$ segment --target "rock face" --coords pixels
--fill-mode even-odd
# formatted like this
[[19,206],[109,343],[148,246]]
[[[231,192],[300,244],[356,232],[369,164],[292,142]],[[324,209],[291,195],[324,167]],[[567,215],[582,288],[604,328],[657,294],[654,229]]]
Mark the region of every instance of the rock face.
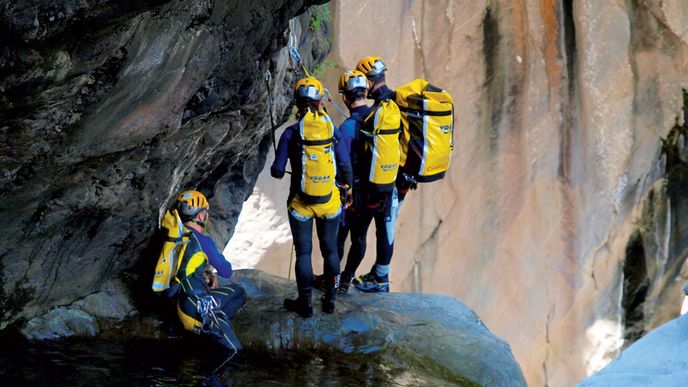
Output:
[[[357,356],[375,356],[382,359],[388,366],[410,369],[448,383],[465,385],[500,386],[525,386],[525,381],[507,343],[492,334],[473,311],[453,298],[439,295],[393,294],[370,295],[355,291],[338,299],[335,314],[321,314],[316,294],[313,317],[306,320],[282,308],[283,299],[295,296],[296,288],[294,281],[272,276],[256,270],[243,270],[235,273],[232,279],[247,289],[248,301],[232,321],[238,336],[244,346],[253,351],[279,352],[285,350],[314,351],[338,351]],[[71,336],[146,337],[163,337],[165,333],[148,319],[123,309],[116,315],[107,312],[107,307],[100,310],[86,310],[82,301],[73,305],[57,308],[45,315],[29,320],[22,333],[29,338],[52,339]],[[113,295],[108,292],[96,296],[103,300],[113,300]],[[119,326],[111,324],[114,318],[121,321]],[[149,331],[142,331],[142,326],[150,327]]]
[[[0,216],[4,219],[0,239],[0,329],[19,319],[32,317],[56,305],[66,305],[97,290],[105,281],[143,257],[147,263],[154,259],[145,247],[172,196],[184,189],[195,187],[212,198],[214,221],[211,232],[220,241],[228,241],[242,204],[251,190],[269,145],[271,121],[268,111],[265,72],[269,69],[274,123],[285,121],[295,72],[285,47],[293,34],[308,67],[323,56],[329,46],[315,43],[309,14],[289,22],[317,0],[255,2],[200,0],[165,0],[91,2],[46,0],[30,2],[0,1]],[[325,25],[318,34],[328,33]]]
[[[335,41],[332,59],[341,68],[351,68],[365,55],[380,55],[389,66],[388,80],[393,88],[420,76],[451,91],[456,101],[455,153],[449,177],[411,192],[401,211],[391,277],[393,290],[447,293],[469,304],[495,333],[509,341],[530,385],[572,385],[613,358],[622,347],[678,313],[683,283],[688,279],[686,263],[688,231],[683,220],[687,215],[686,134],[683,88],[688,88],[688,4],[683,0],[602,2],[593,0],[567,1],[406,1],[341,1],[334,4]],[[287,276],[289,244],[276,237],[278,243],[253,250],[267,254],[250,259],[254,265],[275,274]],[[263,212],[282,214],[284,198],[259,180],[257,213],[244,215],[246,219],[269,219],[274,229],[282,226],[273,216],[263,217]],[[367,270],[375,259],[372,247],[360,270]],[[336,70],[325,86],[335,86]]]
[[684,385],[688,379],[688,348],[685,344],[688,339],[688,316],[684,315],[663,325],[640,339],[621,353],[617,358],[604,368],[590,377],[582,381],[578,386],[583,387],[606,386],[678,386]]

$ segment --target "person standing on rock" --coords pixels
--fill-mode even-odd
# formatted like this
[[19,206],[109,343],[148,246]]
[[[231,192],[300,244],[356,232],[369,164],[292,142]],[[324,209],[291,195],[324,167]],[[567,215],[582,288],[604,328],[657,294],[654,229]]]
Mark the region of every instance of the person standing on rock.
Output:
[[[337,147],[337,152],[351,164],[353,173],[353,185],[340,187],[340,195],[344,208],[338,234],[337,248],[341,263],[344,253],[344,245],[355,219],[357,208],[364,204],[358,199],[365,197],[362,182],[367,176],[367,172],[358,161],[362,152],[359,134],[363,127],[363,122],[372,109],[365,103],[368,89],[367,77],[362,73],[355,70],[347,70],[340,77],[338,86],[344,103],[349,110],[349,117],[344,120],[338,129],[342,135]],[[347,293],[356,268],[360,264],[359,253],[354,253],[355,258],[351,257],[351,251],[360,251],[361,247],[355,243],[359,240],[352,240],[352,246],[345,270],[341,273],[338,293],[343,295]],[[323,289],[323,276],[316,276],[315,287]],[[354,267],[350,262],[356,262]]]
[[313,221],[315,221],[321,252],[324,259],[324,280],[325,293],[321,299],[322,312],[334,313],[340,266],[337,251],[337,234],[341,210],[339,192],[335,184],[335,178],[351,186],[352,174],[350,165],[335,148],[340,134],[321,104],[324,90],[322,85],[315,77],[305,77],[295,84],[294,95],[297,111],[297,122],[285,129],[279,140],[274,162],[271,167],[271,175],[276,178],[282,178],[286,172],[286,164],[288,159],[292,169],[289,195],[287,201],[288,217],[294,243],[296,258],[295,269],[298,292],[298,298],[284,300],[284,308],[306,318],[313,316],[312,301],[313,274],[311,258]]
[[209,220],[209,203],[203,194],[194,190],[182,192],[177,198],[177,211],[184,227],[184,233],[189,235],[189,240],[182,256],[176,276],[180,288],[177,311],[184,328],[197,334],[207,334],[224,347],[236,353],[242,348],[233,330],[230,320],[246,301],[246,292],[241,286],[234,284],[218,287],[216,281],[209,283],[206,272],[208,262],[220,276],[228,280],[232,274],[232,266],[224,257],[211,237],[205,234],[206,225]]
[[367,110],[361,109],[360,114],[352,115],[359,123],[358,139],[360,139],[361,155],[357,161],[357,176],[360,176],[360,193],[354,192],[356,213],[351,228],[352,244],[342,276],[344,280],[353,277],[365,254],[367,233],[370,224],[374,219],[376,230],[376,262],[369,273],[353,279],[354,287],[365,292],[389,292],[389,274],[394,242],[396,222],[399,206],[398,192],[395,184],[400,160],[399,136],[401,125],[401,118],[399,109],[395,102],[394,91],[387,87],[385,75],[386,67],[380,57],[368,56],[358,62],[356,70],[366,76],[367,97],[376,101],[369,113],[360,118]]

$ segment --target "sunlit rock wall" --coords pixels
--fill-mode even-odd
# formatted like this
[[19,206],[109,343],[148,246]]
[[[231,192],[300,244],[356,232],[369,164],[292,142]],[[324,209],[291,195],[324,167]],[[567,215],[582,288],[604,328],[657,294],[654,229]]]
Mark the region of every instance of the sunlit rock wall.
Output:
[[[340,67],[352,67],[364,55],[381,55],[389,67],[388,79],[393,88],[420,76],[448,89],[456,99],[455,150],[451,172],[445,179],[412,192],[402,208],[392,267],[392,290],[448,293],[469,304],[495,333],[509,341],[530,385],[570,386],[610,360],[622,346],[678,312],[680,300],[679,287],[688,271],[681,272],[688,245],[688,230],[680,223],[687,213],[682,88],[688,88],[688,3],[681,0],[577,1],[533,0],[509,1],[380,1],[334,1],[335,36],[333,58]],[[276,244],[241,251],[262,269],[287,276],[290,246],[282,228]],[[271,192],[256,209],[269,208],[285,222],[286,187],[276,189],[268,179],[253,192]],[[336,91],[335,71],[329,72],[326,86]],[[366,271],[374,259],[372,247],[360,271]],[[244,217],[261,220],[260,212]]]

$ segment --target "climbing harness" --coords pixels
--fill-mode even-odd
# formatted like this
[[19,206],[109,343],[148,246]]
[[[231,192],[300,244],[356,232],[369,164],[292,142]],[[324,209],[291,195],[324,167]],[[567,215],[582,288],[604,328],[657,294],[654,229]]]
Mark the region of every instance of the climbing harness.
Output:
[[[201,315],[202,319],[201,328],[201,332],[207,334],[211,333],[213,325],[216,329],[220,329],[220,319],[223,319],[227,325],[229,320],[225,312],[220,309],[220,304],[212,295],[207,295],[197,300],[197,310]],[[215,372],[221,368],[230,360],[234,357],[238,351],[231,342],[233,348],[233,352],[221,365],[216,368]],[[225,339],[229,341],[226,336]]]
[[197,309],[200,314],[202,318],[202,322],[201,329],[203,333],[209,333],[212,325],[219,326],[219,322],[216,315],[216,312],[219,307],[219,303],[215,299],[215,298],[209,295],[199,299],[197,302]]

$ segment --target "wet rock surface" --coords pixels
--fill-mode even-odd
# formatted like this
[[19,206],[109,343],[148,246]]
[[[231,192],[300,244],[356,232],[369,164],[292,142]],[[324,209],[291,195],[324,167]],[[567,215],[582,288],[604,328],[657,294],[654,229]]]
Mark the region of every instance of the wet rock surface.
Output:
[[608,365],[598,372],[580,382],[578,387],[611,386],[683,386],[688,378],[688,349],[685,344],[688,339],[688,316],[684,315],[662,325],[634,343],[624,351]]
[[[490,332],[480,319],[470,308],[450,296],[393,293],[385,294],[367,294],[352,290],[350,294],[338,298],[335,314],[325,314],[320,311],[319,292],[314,293],[314,317],[305,319],[283,309],[283,299],[294,297],[296,290],[295,282],[253,270],[241,270],[234,273],[232,280],[242,285],[247,291],[248,301],[232,321],[236,332],[244,347],[253,351],[267,351],[272,353],[293,352],[333,351],[356,355],[370,355],[395,368],[409,368],[462,385],[507,386],[526,386],[523,376],[508,344]],[[171,322],[163,323],[149,313],[140,314],[124,308],[103,307],[94,309],[89,299],[98,298],[116,305],[116,300],[127,299],[125,295],[108,291],[92,295],[69,306],[56,308],[45,315],[30,320],[21,332],[29,339],[54,339],[70,337],[92,337],[124,339],[139,338],[163,338],[179,335],[178,326],[170,331]]]
[[0,240],[0,327],[43,313],[56,305],[66,305],[99,289],[102,284],[141,258],[147,265],[158,253],[146,248],[171,197],[183,189],[195,187],[210,196],[214,218],[210,231],[220,244],[228,240],[242,205],[262,167],[271,137],[265,74],[269,69],[274,123],[286,120],[295,72],[285,47],[292,32],[308,66],[323,56],[327,47],[312,47],[307,13],[290,25],[289,21],[318,1],[218,2],[211,0],[138,2],[123,0],[106,2],[48,1],[0,3],[0,204],[0,215],[4,220]]

